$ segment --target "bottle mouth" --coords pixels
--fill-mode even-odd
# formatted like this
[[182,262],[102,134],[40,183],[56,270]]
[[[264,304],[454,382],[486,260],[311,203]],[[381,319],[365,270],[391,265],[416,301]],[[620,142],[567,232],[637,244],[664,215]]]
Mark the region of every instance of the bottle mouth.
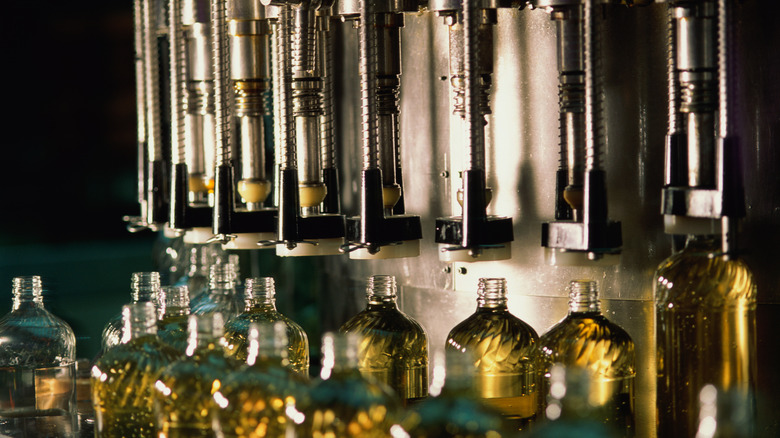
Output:
[[506,278],[480,278],[478,288],[478,305],[483,306],[492,307],[506,304]]
[[597,282],[589,279],[578,279],[570,281],[569,288],[569,304],[571,312],[599,312],[600,308],[599,291]]
[[368,300],[379,302],[392,300],[397,297],[397,285],[395,276],[389,275],[375,275],[368,278],[366,291]]
[[246,278],[245,283],[244,294],[246,303],[271,303],[275,298],[275,285],[273,277],[258,277],[256,278]]

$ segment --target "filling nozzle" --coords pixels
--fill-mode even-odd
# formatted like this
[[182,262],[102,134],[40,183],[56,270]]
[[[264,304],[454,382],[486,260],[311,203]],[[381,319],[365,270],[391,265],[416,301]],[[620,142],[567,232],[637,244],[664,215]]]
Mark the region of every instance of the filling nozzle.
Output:
[[555,221],[542,224],[542,244],[547,250],[548,262],[558,265],[580,265],[593,263],[610,264],[617,262],[622,244],[621,224],[608,218],[606,175],[602,165],[604,155],[601,125],[603,109],[600,95],[601,89],[599,15],[597,11],[597,0],[574,1],[566,0],[536,0],[531,4],[548,12],[557,25],[557,50],[559,74],[560,156],[559,168],[557,172]]
[[420,5],[418,1],[378,2],[364,0],[339,2],[337,13],[344,20],[355,20],[359,30],[362,130],[362,165],[360,215],[347,219],[347,244],[343,249],[354,259],[378,259],[419,256],[419,241],[422,236],[420,217],[406,214],[401,177],[398,108],[401,67],[401,28],[403,24],[403,12],[417,11]]
[[161,33],[161,26],[157,19],[161,10],[161,3],[153,0],[136,0],[135,5],[135,34],[137,78],[137,92],[139,135],[139,202],[142,213],[137,217],[125,217],[129,231],[133,232],[145,229],[158,230],[168,221],[167,207],[168,203],[166,185],[166,163],[163,156],[163,149],[159,68],[158,49],[158,37]]
[[338,255],[344,236],[344,217],[330,207],[323,212],[322,206],[329,192],[324,181],[321,124],[323,117],[323,61],[319,52],[322,46],[317,40],[323,36],[323,28],[328,27],[327,18],[317,20],[317,13],[326,18],[332,2],[301,0],[262,0],[263,5],[273,7],[268,11],[275,16],[275,76],[274,86],[277,116],[277,156],[279,160],[279,211],[276,239],[262,242],[264,246],[275,246],[278,256]]
[[463,186],[458,192],[458,200],[462,208],[461,216],[441,218],[436,219],[436,241],[440,247],[440,260],[469,262],[510,259],[513,234],[511,218],[487,215],[487,206],[492,196],[492,190],[486,187],[485,144],[484,126],[488,123],[486,117],[491,111],[488,98],[492,81],[493,65],[493,28],[497,21],[497,10],[488,2],[439,0],[431,2],[430,9],[441,15],[449,29],[450,85],[453,92],[453,111],[462,124],[465,143],[466,166],[462,174]]
[[666,171],[662,202],[666,232],[670,234],[723,234],[725,254],[736,251],[736,231],[738,219],[745,215],[744,196],[736,157],[737,139],[729,132],[729,78],[731,65],[729,49],[731,26],[728,1],[705,0],[697,2],[669,1],[669,52],[670,68],[668,73],[669,99],[669,131],[666,154]]

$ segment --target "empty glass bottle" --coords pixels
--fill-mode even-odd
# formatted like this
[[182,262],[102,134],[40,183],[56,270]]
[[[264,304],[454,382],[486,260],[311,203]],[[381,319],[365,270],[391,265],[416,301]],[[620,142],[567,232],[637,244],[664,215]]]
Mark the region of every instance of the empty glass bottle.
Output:
[[75,363],[75,336],[69,325],[49,312],[44,308],[41,279],[37,276],[13,278],[13,291],[12,310],[0,320],[0,435],[14,438],[47,436],[52,437],[72,437],[76,431]]
[[198,288],[197,291],[190,289],[190,309],[199,308],[210,301],[211,273],[213,265],[232,265],[233,272],[233,276],[235,283],[236,298],[241,308],[241,294],[238,294],[240,285],[239,264],[239,260],[238,255],[225,253],[219,245],[200,245],[204,247],[201,250],[202,265],[199,266],[199,272],[203,272],[202,276],[199,274],[194,280],[190,280],[190,282],[197,280],[193,286]]
[[224,378],[238,366],[224,355],[223,322],[221,314],[217,312],[204,315],[190,315],[188,328],[189,340],[185,356],[178,359],[162,371],[156,383],[155,404],[156,425],[159,438],[196,437],[213,437],[212,413],[216,406],[213,397],[214,393],[220,389]]
[[302,423],[301,402],[307,393],[306,378],[290,369],[288,355],[287,325],[280,320],[273,323],[250,323],[248,333],[248,352],[246,364],[225,378],[221,387],[214,395],[214,401],[218,407],[216,415],[215,429],[219,436],[230,437],[250,436],[263,437],[278,437],[293,436],[298,424]]
[[358,369],[358,352],[359,336],[355,334],[346,334],[326,333],[322,340],[322,363],[321,378],[316,381],[309,394],[309,403],[304,410],[305,415],[302,436],[369,437],[388,437],[392,426],[399,421],[400,402],[390,388],[373,379],[362,376]]
[[474,388],[474,377],[475,369],[471,357],[452,350],[447,350],[445,359],[445,352],[440,352],[434,356],[433,379],[431,383],[431,397],[414,406],[407,414],[401,424],[405,431],[413,438],[466,437],[493,437],[512,436],[501,414],[480,399]]
[[180,354],[184,355],[188,342],[188,335],[187,331],[189,311],[189,296],[187,286],[163,286],[160,292],[159,299],[161,317],[157,323],[158,331],[158,335],[162,341],[177,350]]
[[235,267],[231,264],[216,264],[211,266],[209,278],[209,286],[207,296],[198,302],[191,301],[191,313],[197,315],[204,315],[216,313],[220,313],[224,319],[226,321],[240,313],[243,307],[236,292],[235,283],[236,276],[235,271]]
[[592,402],[595,392],[591,389],[592,375],[590,369],[579,367],[569,367],[556,363],[549,368],[549,389],[548,402],[545,411],[547,421],[531,430],[529,438],[615,438],[621,435],[603,421],[603,410]]
[[308,377],[309,363],[309,347],[307,335],[299,325],[286,316],[277,311],[275,303],[275,288],[273,278],[269,277],[246,279],[244,291],[245,303],[244,311],[227,322],[225,326],[226,354],[242,362],[246,361],[249,343],[247,338],[249,327],[252,322],[272,323],[278,321],[283,322],[287,328],[288,348],[288,362],[291,368],[302,375]]
[[404,403],[421,400],[428,395],[428,343],[426,334],[420,324],[400,311],[397,306],[396,283],[394,276],[383,275],[369,277],[367,291],[367,307],[340,327],[340,331],[347,333],[358,333],[362,338],[358,354],[359,371],[364,375],[373,377],[392,388]]
[[694,436],[698,426],[698,392],[706,384],[713,384],[723,391],[742,394],[750,407],[751,415],[755,419],[755,402],[752,398],[755,393],[756,363],[756,286],[751,271],[741,259],[722,253],[720,237],[693,235],[688,238],[683,250],[671,256],[661,263],[655,275],[656,336],[658,436]]
[[152,302],[130,304],[123,307],[123,320],[125,324],[123,342],[101,356],[92,368],[91,375],[92,393],[96,419],[96,436],[105,438],[124,437],[154,437],[153,395],[156,381],[162,370],[178,356],[177,352],[170,347],[162,343],[156,335],[157,311]]
[[540,369],[540,353],[538,347],[538,336],[533,328],[507,311],[506,282],[504,278],[481,278],[479,282],[477,309],[475,313],[452,329],[448,336],[446,348],[455,351],[470,355],[477,370],[476,377],[477,393],[489,404],[498,410],[518,428],[523,428],[535,418],[540,408],[539,393]]
[[569,368],[581,368],[590,371],[590,396],[589,401],[594,409],[603,415],[602,421],[623,436],[634,436],[633,395],[635,375],[635,358],[634,343],[629,335],[621,328],[604,317],[601,313],[597,282],[588,280],[573,280],[569,286],[569,314],[540,338],[540,344],[545,364],[545,374],[549,373],[552,364],[560,363]]
[[[152,302],[156,307],[159,306],[158,299],[158,295],[160,288],[160,276],[158,272],[137,272],[132,274],[131,279],[131,303],[135,303]],[[104,328],[102,334],[102,354],[121,343],[124,334],[123,331],[124,326],[122,313],[120,313],[110,319]]]
[[175,284],[178,286],[187,285],[191,298],[190,307],[199,300],[206,297],[208,289],[210,267],[224,256],[224,252],[220,245],[186,244],[183,250],[187,255],[183,258],[185,262],[182,268],[184,272]]

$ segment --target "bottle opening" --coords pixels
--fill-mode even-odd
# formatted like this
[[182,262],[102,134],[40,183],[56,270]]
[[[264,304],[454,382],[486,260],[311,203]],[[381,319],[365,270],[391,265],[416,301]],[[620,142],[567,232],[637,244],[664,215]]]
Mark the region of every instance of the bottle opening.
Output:
[[506,305],[506,278],[479,278],[478,295],[478,302],[479,306],[492,307]]
[[600,312],[600,306],[598,282],[587,279],[572,280],[569,285],[569,306],[571,312]]
[[273,277],[259,277],[257,278],[247,278],[245,281],[245,286],[244,293],[246,302],[249,303],[255,302],[262,303],[273,303],[275,299],[275,285]]
[[41,277],[39,276],[21,276],[13,278],[13,287],[12,292],[14,300],[14,308],[21,302],[33,302],[42,304],[43,300],[43,293]]
[[367,296],[370,301],[385,301],[388,299],[395,299],[397,296],[397,286],[395,277],[391,275],[376,275],[369,278],[367,284]]

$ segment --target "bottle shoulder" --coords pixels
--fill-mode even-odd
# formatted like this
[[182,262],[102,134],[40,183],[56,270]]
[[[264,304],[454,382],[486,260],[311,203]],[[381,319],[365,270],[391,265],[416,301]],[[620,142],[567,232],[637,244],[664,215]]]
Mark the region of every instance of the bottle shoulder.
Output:
[[675,307],[692,309],[705,307],[712,308],[727,308],[737,306],[747,306],[751,308],[755,307],[757,289],[752,271],[743,260],[736,258],[727,258],[714,253],[702,253],[684,250],[671,256],[659,265],[654,277],[654,288],[656,305],[662,310]]
[[20,309],[11,312],[0,320],[0,366],[28,366],[32,367],[47,366],[58,366],[75,361],[75,335],[70,326],[64,321],[42,308],[32,308]]
[[628,377],[635,375],[635,345],[629,334],[619,326],[599,314],[568,315],[540,338],[540,348],[548,363],[562,363],[569,366],[575,366],[589,369],[598,375],[609,378]]
[[411,338],[427,337],[424,329],[418,322],[396,308],[389,309],[366,309],[351,318],[340,327],[340,332],[353,332],[365,335],[377,334],[388,336],[399,336]]
[[539,337],[535,330],[529,325],[506,310],[500,311],[478,309],[475,313],[455,326],[448,335],[448,342],[452,340],[464,345],[481,342],[486,338],[499,338],[508,342],[513,342],[518,345],[522,344],[534,346],[538,343]]
[[137,372],[144,372],[150,370],[158,373],[171,364],[179,357],[179,353],[167,345],[163,344],[156,336],[146,336],[133,339],[124,344],[120,344],[105,352],[96,362],[93,368],[93,377],[96,372],[106,375],[109,380],[117,376]]

